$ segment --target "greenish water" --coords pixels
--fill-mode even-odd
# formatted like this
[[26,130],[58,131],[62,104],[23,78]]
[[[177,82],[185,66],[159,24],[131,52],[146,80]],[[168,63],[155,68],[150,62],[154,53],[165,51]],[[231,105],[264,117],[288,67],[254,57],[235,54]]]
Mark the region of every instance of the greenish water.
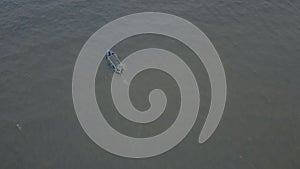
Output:
[[[0,168],[7,169],[74,168],[106,168],[111,169],[130,168],[160,168],[165,169],[184,168],[233,169],[237,168],[250,169],[296,169],[300,168],[300,115],[299,111],[300,91],[300,3],[296,0],[256,0],[252,1],[232,0],[188,0],[184,1],[132,0],[127,1],[115,0],[92,1],[74,0],[51,1],[43,0],[1,0],[0,5],[0,144]],[[197,140],[206,115],[209,102],[209,92],[203,89],[203,110],[190,134],[175,148],[161,155],[152,158],[136,160],[118,157],[103,150],[91,141],[82,129],[78,121],[73,107],[71,90],[73,67],[80,49],[91,34],[108,22],[128,14],[147,11],[159,11],[177,15],[190,21],[200,28],[214,44],[221,58],[226,72],[228,87],[227,103],[222,120],[214,135],[204,144],[198,144]],[[127,132],[132,135],[154,134],[161,129],[151,131],[142,128],[137,130],[132,125],[121,122],[121,118],[108,114],[107,118],[116,125],[117,129],[122,130],[122,123],[133,129]],[[100,86],[96,90],[98,98],[104,97],[99,93],[106,90]],[[203,71],[199,76],[204,81],[208,79]],[[104,74],[100,76],[98,82],[109,77]],[[175,43],[171,48],[180,52]],[[118,48],[122,54],[126,45]],[[203,87],[209,88],[207,82],[203,82]],[[169,123],[165,122],[161,127],[166,128]],[[139,101],[139,97],[134,96],[133,100]],[[193,60],[187,60],[188,64],[193,64]],[[141,83],[148,80],[140,78]],[[144,103],[136,103],[142,107]],[[142,47],[143,43],[136,46]]]

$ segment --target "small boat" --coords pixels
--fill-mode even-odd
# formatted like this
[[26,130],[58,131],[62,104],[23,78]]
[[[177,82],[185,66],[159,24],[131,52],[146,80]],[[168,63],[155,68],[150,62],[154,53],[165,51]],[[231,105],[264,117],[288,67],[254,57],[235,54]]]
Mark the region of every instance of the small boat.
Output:
[[112,50],[108,50],[105,55],[105,57],[109,65],[115,73],[121,74],[123,70],[123,67],[121,62],[118,57]]

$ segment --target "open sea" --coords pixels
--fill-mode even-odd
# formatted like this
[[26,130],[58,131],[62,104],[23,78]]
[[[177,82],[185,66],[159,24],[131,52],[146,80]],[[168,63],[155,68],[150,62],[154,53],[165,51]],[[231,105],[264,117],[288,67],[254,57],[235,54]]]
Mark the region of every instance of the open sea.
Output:
[[[300,169],[300,0],[151,0],[0,0],[0,169],[142,169]],[[72,75],[76,59],[82,47],[90,36],[105,24],[120,17],[130,14],[149,11],[169,13],[187,19],[201,29],[213,43],[222,61],[226,73],[228,90],[226,105],[222,120],[212,137],[203,144],[198,144],[197,140],[207,114],[210,96],[208,79],[204,68],[198,75],[202,88],[201,105],[203,110],[200,114],[193,128],[184,140],[170,151],[154,157],[142,159],[133,159],[116,156],[100,148],[89,138],[80,125],[73,106],[72,93]],[[171,123],[168,119],[174,120],[174,116],[160,120],[161,125],[151,125],[147,128],[139,125],[135,126],[125,121],[112,110],[110,101],[101,103],[107,106],[107,110],[112,112],[104,116],[119,130],[133,136],[142,136],[153,135],[162,131],[159,127],[167,128]],[[163,46],[162,42],[168,43],[164,47],[180,53],[180,45],[159,37],[145,35],[115,48],[123,60],[126,49],[133,47],[139,49],[145,47],[148,42],[153,45]],[[96,80],[96,94],[98,99],[105,98],[107,93],[105,82],[113,74],[104,63]],[[140,77],[135,79],[136,91],[143,90],[139,83],[147,82],[148,78],[169,79],[160,72],[144,72],[147,78]],[[142,109],[148,106],[137,92],[133,93],[132,100]],[[178,100],[171,98],[169,106],[170,110],[178,108]],[[176,90],[176,86],[166,85],[163,80],[160,86],[166,90]],[[192,59],[186,58],[187,65],[195,63]],[[149,84],[148,91],[156,84]]]

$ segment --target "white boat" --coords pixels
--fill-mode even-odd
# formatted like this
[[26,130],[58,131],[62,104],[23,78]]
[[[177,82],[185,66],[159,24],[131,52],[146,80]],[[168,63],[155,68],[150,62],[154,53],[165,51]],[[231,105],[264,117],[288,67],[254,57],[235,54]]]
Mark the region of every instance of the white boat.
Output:
[[123,67],[121,62],[118,57],[112,50],[108,50],[105,55],[105,57],[109,65],[112,69],[115,72],[119,74],[121,74],[123,70]]

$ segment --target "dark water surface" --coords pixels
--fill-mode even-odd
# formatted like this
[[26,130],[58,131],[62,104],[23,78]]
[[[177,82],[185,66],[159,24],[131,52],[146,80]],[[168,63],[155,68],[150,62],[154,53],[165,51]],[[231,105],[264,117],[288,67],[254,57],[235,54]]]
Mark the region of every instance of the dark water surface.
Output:
[[[115,169],[124,168],[151,169],[155,168],[170,169],[196,168],[213,169],[300,169],[300,67],[300,0],[255,0],[251,1],[233,0],[188,0],[184,1],[132,0],[127,1],[117,0],[86,1],[80,0],[0,0],[0,169],[33,169],[60,168],[85,169],[100,168]],[[152,158],[135,160],[115,156],[101,149],[89,139],[78,122],[73,106],[71,89],[73,68],[79,51],[89,36],[106,23],[125,15],[144,11],[159,11],[177,15],[190,21],[200,28],[214,44],[223,62],[227,77],[228,93],[226,108],[220,124],[214,135],[204,144],[197,144],[198,136],[206,116],[205,111],[201,114],[190,134],[177,146],[166,153]],[[209,103],[208,95],[201,103],[206,111]],[[119,119],[107,116],[117,124]],[[208,80],[203,72],[203,80]],[[101,84],[101,78],[106,79],[104,75],[99,77]],[[137,131],[128,134],[138,135]],[[204,92],[204,97],[210,93]],[[133,100],[140,98],[133,96]],[[97,91],[104,90],[100,87]]]

